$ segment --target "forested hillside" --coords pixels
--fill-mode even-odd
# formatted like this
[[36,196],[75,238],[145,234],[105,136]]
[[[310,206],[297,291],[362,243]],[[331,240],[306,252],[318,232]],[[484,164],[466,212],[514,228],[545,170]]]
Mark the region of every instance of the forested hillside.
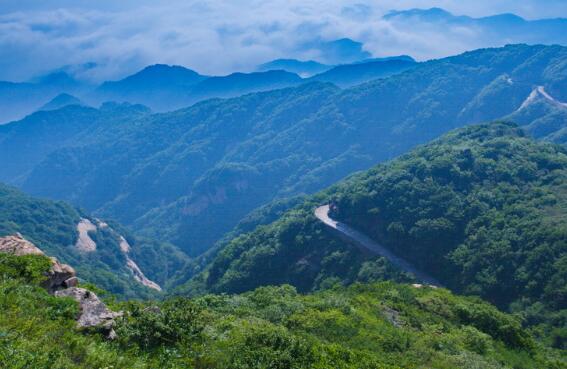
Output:
[[[35,146],[43,147],[51,139],[46,135],[36,141],[26,135],[26,145],[11,144],[23,140],[18,131],[27,132],[23,127],[38,126],[51,115],[36,115],[15,124],[1,134],[0,152],[10,152],[13,157],[27,157],[34,151],[34,159],[14,168],[4,180],[13,181],[32,194],[67,200],[84,207],[100,216],[109,217],[144,230],[149,235],[170,240],[193,256],[208,249],[252,210],[277,198],[315,192],[354,172],[399,155],[456,127],[502,117],[528,109],[532,101],[525,102],[537,86],[543,86],[548,94],[559,101],[567,101],[566,47],[514,45],[503,48],[478,50],[454,57],[423,63],[404,73],[344,90],[328,84],[317,83],[225,100],[211,100],[171,113],[118,118],[98,121],[76,134],[62,127],[66,141],[58,140],[60,148],[37,152]],[[76,128],[73,106],[50,113],[59,115],[57,121]],[[562,120],[554,120],[557,124],[541,135],[535,130],[530,131],[540,137],[548,137],[563,128]],[[529,125],[543,116],[535,114],[521,122]]]
[[341,87],[351,87],[365,82],[398,74],[417,66],[418,64],[411,58],[400,57],[398,58],[394,57],[385,59],[338,66],[309,78],[310,81],[330,82]]
[[76,328],[77,305],[72,299],[50,296],[38,284],[49,263],[41,256],[15,256],[0,254],[0,339],[0,364],[9,368],[183,368],[187,367],[229,369],[272,368],[283,369],[334,368],[338,369],[453,368],[561,368],[561,353],[541,346],[521,326],[517,319],[478,299],[455,296],[445,290],[384,283],[338,288],[311,295],[299,295],[292,286],[265,287],[240,295],[210,295],[195,299],[173,298],[158,303],[144,302],[112,303],[111,308],[124,312],[115,325],[117,338],[108,342],[94,329],[82,331]]
[[[174,272],[183,266],[187,258],[173,246],[151,240],[136,238],[117,224],[108,225],[63,202],[33,198],[13,188],[0,184],[0,237],[21,233],[24,238],[33,243],[48,255],[56,257],[63,262],[74,266],[82,279],[94,283],[123,298],[148,297],[152,296],[152,292],[137,281],[127,264],[128,258],[135,260],[150,279],[164,285]],[[78,224],[87,218],[94,228],[88,231],[88,236],[96,245],[96,249],[86,251],[80,248]],[[131,247],[127,255],[121,248],[121,235]]]
[[567,218],[567,151],[559,146],[532,140],[521,129],[510,123],[495,123],[457,130],[398,159],[356,175],[321,193],[307,199],[274,222],[243,234],[228,242],[204,272],[184,287],[196,293],[206,290],[220,292],[238,292],[264,285],[290,283],[305,291],[326,287],[335,283],[408,278],[393,270],[384,259],[368,257],[328,232],[312,214],[315,207],[331,201],[338,207],[333,216],[362,231],[437,278],[445,285],[460,293],[478,295],[505,309],[522,313],[529,325],[539,325],[541,335],[551,334],[555,344],[561,347],[565,344],[564,320],[567,307],[567,228],[564,223]]

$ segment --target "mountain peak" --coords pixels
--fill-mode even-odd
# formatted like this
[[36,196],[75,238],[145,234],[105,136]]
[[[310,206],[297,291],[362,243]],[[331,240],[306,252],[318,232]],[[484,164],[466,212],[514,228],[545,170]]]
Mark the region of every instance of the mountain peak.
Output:
[[175,65],[161,64],[157,64],[149,65],[142,69],[139,73],[155,73],[180,72],[198,74],[198,73],[188,68],[179,65]]
[[82,101],[76,97],[72,95],[65,93],[61,93],[40,108],[39,110],[45,111],[50,110],[55,110],[71,105],[83,105]]
[[262,64],[257,67],[257,72],[262,72],[272,70],[284,70],[293,73],[295,73],[303,77],[309,76],[329,70],[331,66],[323,64],[313,60],[308,60],[304,61],[295,59],[276,59],[263,64]]
[[453,14],[441,8],[437,7],[427,9],[415,8],[406,10],[396,11],[391,11],[382,18],[387,19],[387,20],[397,18],[410,18],[414,17],[430,21],[435,21],[446,20],[455,17]]
[[167,84],[169,83],[177,85],[192,85],[205,78],[197,72],[179,65],[156,64],[145,67],[141,70],[120,80],[112,82],[105,82],[102,86],[117,85],[122,85],[122,87],[131,88],[136,88],[140,85],[154,85]]

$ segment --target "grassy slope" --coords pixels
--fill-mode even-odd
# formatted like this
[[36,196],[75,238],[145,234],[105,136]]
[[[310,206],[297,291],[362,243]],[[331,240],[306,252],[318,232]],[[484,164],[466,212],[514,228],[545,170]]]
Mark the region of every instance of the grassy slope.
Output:
[[17,257],[0,255],[0,359],[0,368],[48,367],[67,368],[117,367],[124,368],[184,368],[188,367],[237,369],[344,368],[506,368],[561,367],[559,353],[538,346],[516,319],[477,299],[458,297],[446,291],[384,283],[333,289],[311,295],[300,295],[290,286],[266,287],[241,295],[210,295],[192,300],[180,298],[170,299],[158,304],[133,302],[113,307],[126,310],[125,319],[118,322],[119,340],[105,343],[96,332],[78,332],[72,320],[78,309],[71,300],[51,297],[37,286],[38,278],[47,265],[42,257]]

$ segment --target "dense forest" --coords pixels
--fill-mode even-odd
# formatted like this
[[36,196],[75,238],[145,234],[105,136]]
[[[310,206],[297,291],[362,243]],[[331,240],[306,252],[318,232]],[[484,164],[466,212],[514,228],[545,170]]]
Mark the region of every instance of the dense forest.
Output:
[[0,180],[18,186],[31,194],[66,200],[104,218],[111,218],[142,231],[147,235],[170,241],[194,257],[208,250],[252,210],[275,199],[316,192],[357,170],[367,169],[379,162],[393,158],[456,127],[513,115],[535,136],[562,142],[564,122],[562,111],[549,100],[536,99],[533,103],[544,108],[523,104],[537,86],[543,86],[546,92],[559,101],[567,101],[565,63],[567,48],[559,46],[512,45],[501,48],[476,50],[453,57],[421,63],[402,73],[345,89],[326,83],[315,82],[289,88],[225,99],[208,100],[175,112],[153,115],[140,106],[110,104],[98,109],[70,106],[59,110],[36,113],[21,121],[0,127],[0,164],[8,169],[0,175]]
[[496,123],[456,130],[395,160],[353,176],[323,192],[307,198],[270,224],[264,224],[225,243],[201,273],[179,289],[184,293],[221,292],[239,292],[265,285],[292,284],[302,291],[310,291],[328,287],[338,283],[346,284],[387,279],[403,281],[412,277],[396,271],[384,259],[369,257],[327,232],[313,214],[315,207],[328,202],[336,203],[337,209],[333,216],[363,231],[395,252],[438,278],[447,286],[460,293],[480,296],[504,309],[520,313],[528,324],[559,347],[565,347],[566,291],[567,229],[565,225],[567,202],[567,151],[561,147],[531,139],[513,123]]
[[241,295],[207,295],[196,299],[172,298],[159,303],[145,302],[110,302],[112,308],[124,312],[115,327],[118,337],[108,342],[95,330],[79,331],[74,319],[79,309],[72,299],[50,296],[38,285],[50,263],[47,258],[40,256],[11,256],[0,253],[0,366],[12,368],[175,368],[184,367],[242,369],[334,368],[338,369],[373,368],[379,369],[412,368],[532,368],[536,367],[561,368],[560,353],[539,345],[521,326],[519,320],[476,298],[458,297],[443,289],[421,288],[390,283],[359,284],[346,288],[338,287],[310,295],[299,295],[292,286],[263,287]]
[[0,369],[567,369],[567,0],[444,1],[451,11],[438,8],[440,1],[220,1],[51,1],[0,2],[0,217]]
[[82,252],[75,247],[78,236],[77,225],[82,218],[91,219],[96,224],[96,220],[83,212],[63,202],[35,198],[25,194],[16,189],[0,184],[0,237],[19,233],[40,248],[43,252],[75,267],[82,279],[95,284],[123,298],[155,297],[155,294],[137,282],[126,266],[126,257],[119,247],[120,236],[125,237],[131,246],[131,256],[148,275],[152,279],[164,285],[170,277],[187,262],[187,257],[173,246],[148,239],[136,237],[119,224],[111,223],[111,227],[99,227],[94,231],[90,231],[89,235],[96,244],[96,252]]

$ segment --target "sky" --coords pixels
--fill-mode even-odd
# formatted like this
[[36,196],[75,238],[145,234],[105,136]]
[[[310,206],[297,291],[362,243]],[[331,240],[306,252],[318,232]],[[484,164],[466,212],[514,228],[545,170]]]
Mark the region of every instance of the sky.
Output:
[[161,63],[183,65],[205,74],[222,75],[237,71],[252,71],[258,64],[277,58],[318,59],[318,50],[304,46],[316,40],[332,40],[347,37],[364,43],[364,49],[376,57],[405,54],[424,60],[451,55],[481,46],[492,46],[470,29],[457,29],[449,35],[438,30],[425,31],[418,27],[401,27],[383,19],[383,15],[392,10],[441,7],[457,15],[467,15],[477,17],[503,13],[514,13],[528,19],[567,17],[567,0],[441,0],[437,1],[409,0],[346,1],[340,0],[231,0],[120,0],[0,0],[0,80],[23,81],[66,65],[80,78],[96,81],[119,78],[150,64]]

